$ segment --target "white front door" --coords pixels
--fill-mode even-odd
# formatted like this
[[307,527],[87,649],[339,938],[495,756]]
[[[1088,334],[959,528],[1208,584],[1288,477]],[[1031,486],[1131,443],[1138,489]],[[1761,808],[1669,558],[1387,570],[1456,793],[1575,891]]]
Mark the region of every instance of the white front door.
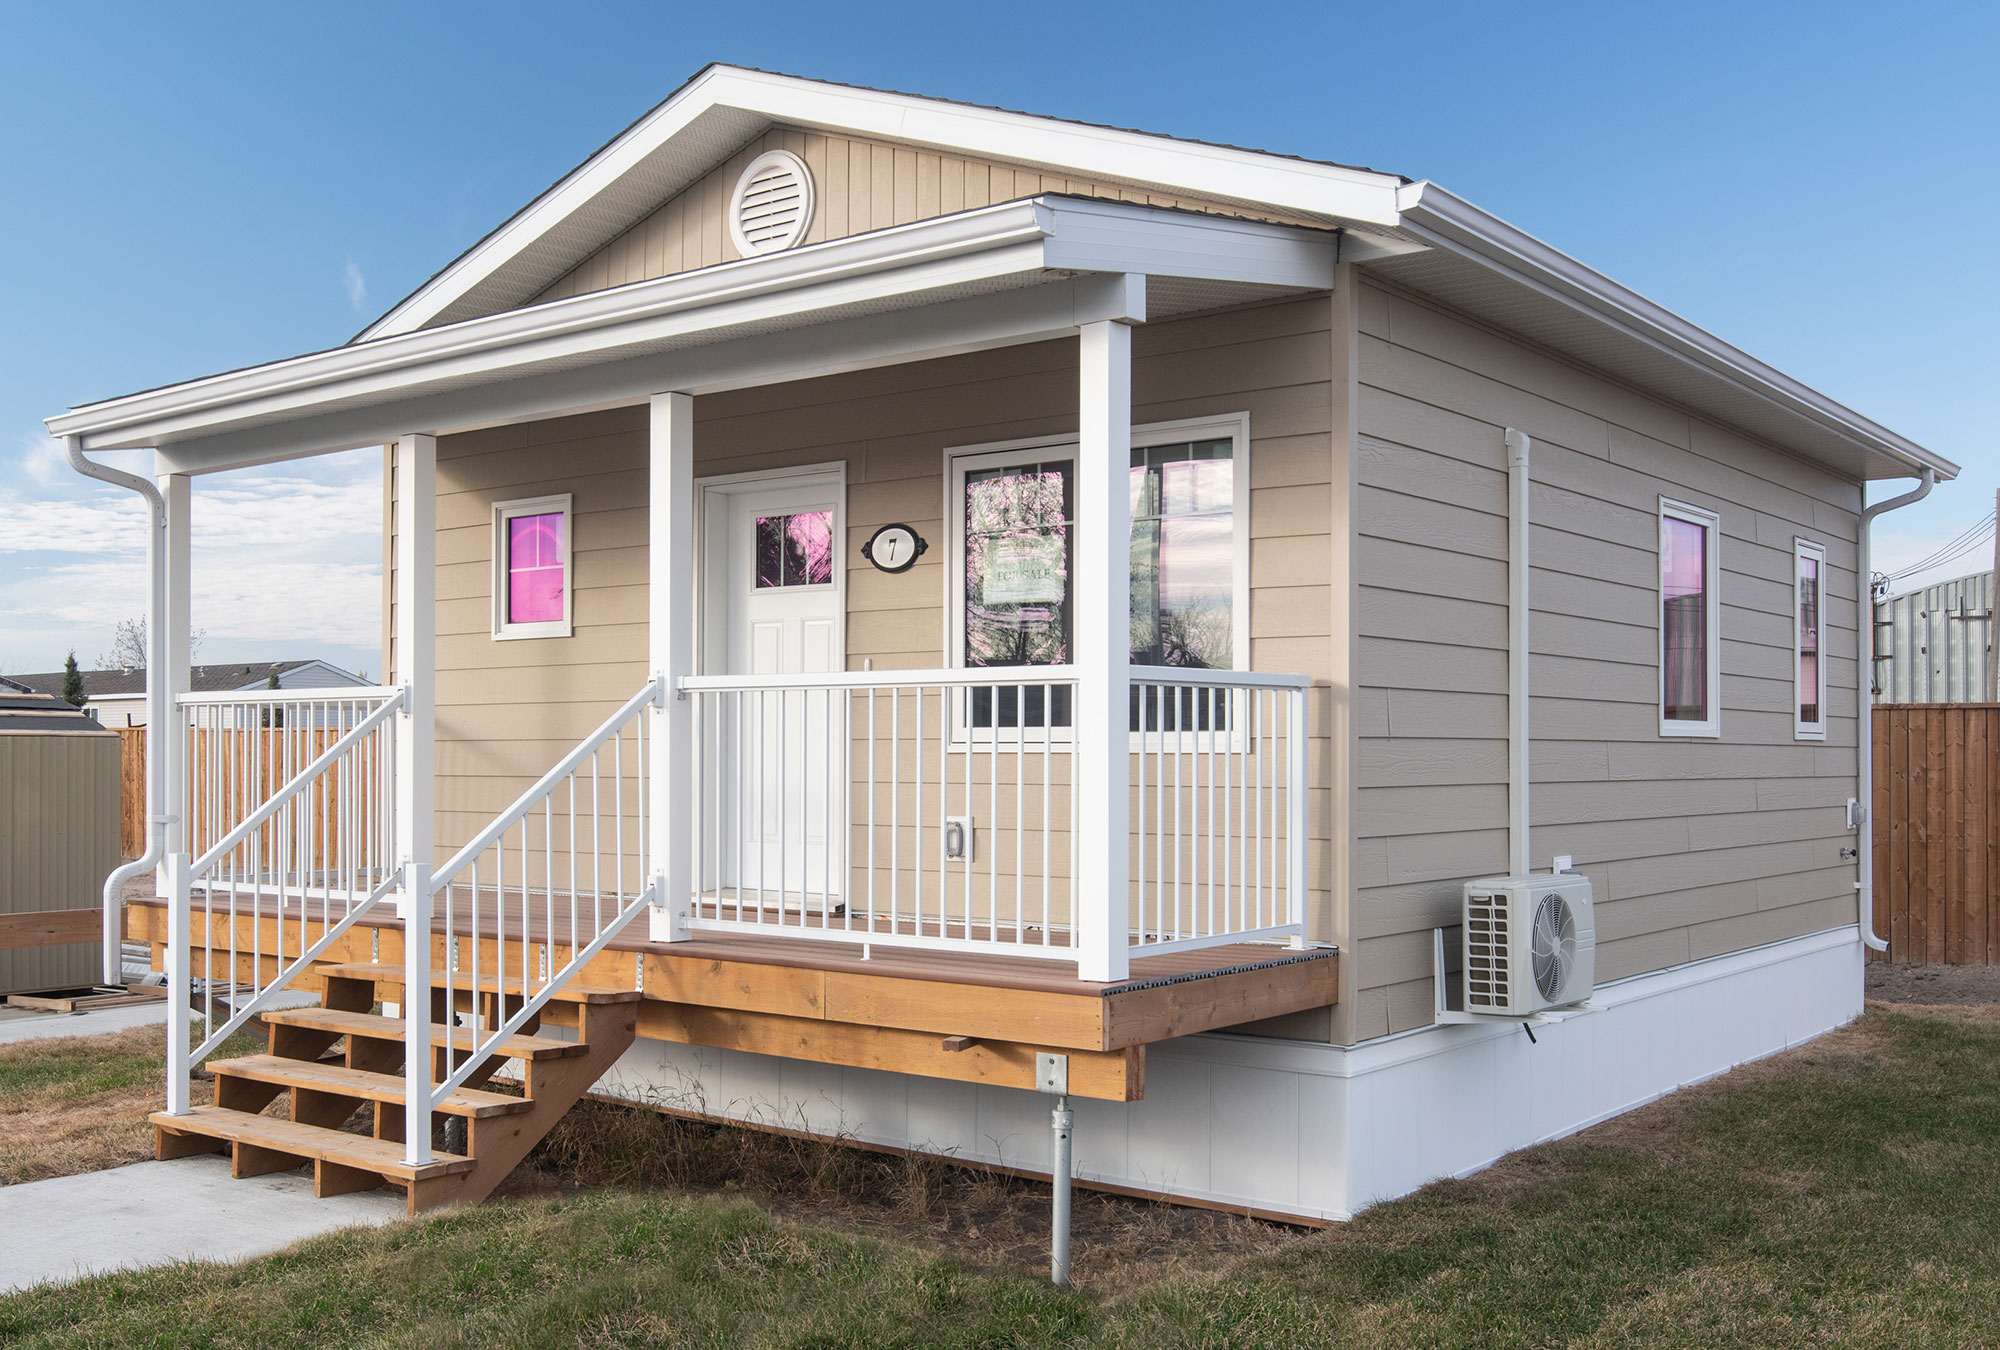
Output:
[[[707,670],[759,676],[843,671],[840,478],[835,474],[816,474],[712,486],[707,507]],[[843,889],[840,842],[845,830],[843,700],[824,691],[748,692],[720,710],[718,755],[728,826],[715,875],[722,887],[761,896],[763,905],[815,911],[832,908]]]

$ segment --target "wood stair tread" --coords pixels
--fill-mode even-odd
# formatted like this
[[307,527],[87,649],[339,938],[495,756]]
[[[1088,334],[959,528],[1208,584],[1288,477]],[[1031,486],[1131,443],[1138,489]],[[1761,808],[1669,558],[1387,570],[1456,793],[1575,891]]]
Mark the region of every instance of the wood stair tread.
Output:
[[148,1120],[167,1133],[197,1135],[378,1173],[393,1180],[412,1182],[470,1172],[475,1164],[470,1157],[436,1152],[431,1163],[413,1167],[404,1160],[404,1145],[337,1130],[308,1125],[266,1115],[255,1115],[220,1107],[201,1106],[184,1116],[155,1111]]
[[[211,1062],[207,1068],[217,1076],[230,1076],[376,1102],[403,1103],[407,1084],[403,1076],[352,1069],[341,1065],[265,1054]],[[533,1102],[525,1098],[460,1087],[434,1109],[447,1115],[481,1118],[531,1111]]]
[[[370,980],[379,985],[386,984],[401,987],[406,974],[400,965],[361,963],[336,963],[316,966],[313,973],[341,978]],[[557,1001],[596,1004],[635,1002],[642,998],[641,991],[610,988],[573,982],[557,990],[552,997]],[[523,985],[519,978],[484,974],[477,983],[482,992],[521,993]],[[469,971],[450,972],[433,969],[430,974],[431,987],[442,989],[448,978],[456,988],[470,990],[474,984]]]
[[[388,1018],[374,1014],[310,1007],[272,1011],[261,1014],[267,1023],[305,1028],[322,1032],[402,1043],[406,1025],[400,1018]],[[537,1061],[578,1056],[587,1053],[588,1047],[582,1042],[518,1033],[502,1043],[493,1053],[506,1058]],[[443,1046],[449,1038],[455,1049],[470,1051],[478,1045],[474,1029],[431,1024],[432,1045]]]

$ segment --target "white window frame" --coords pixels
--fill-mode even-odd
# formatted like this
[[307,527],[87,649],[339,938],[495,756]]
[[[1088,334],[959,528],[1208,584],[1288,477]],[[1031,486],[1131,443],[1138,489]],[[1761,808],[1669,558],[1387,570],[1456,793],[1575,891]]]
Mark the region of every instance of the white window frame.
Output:
[[[1661,737],[1687,738],[1692,737],[1719,738],[1721,734],[1721,629],[1720,563],[1721,543],[1720,517],[1717,512],[1663,496],[1659,497],[1658,560],[1660,571],[1656,585],[1657,673],[1656,711]],[[1673,520],[1701,526],[1708,532],[1705,553],[1705,605],[1706,701],[1710,716],[1700,723],[1666,717],[1665,566],[1668,521]]]
[[[574,631],[574,560],[575,556],[573,494],[565,493],[497,502],[492,505],[492,586],[491,635],[494,640],[511,640],[571,637]],[[508,568],[507,523],[516,517],[559,513],[562,517],[563,561],[562,590],[563,618],[557,621],[515,622],[507,620]]]
[[[967,470],[1010,466],[1066,458],[1074,464],[1080,460],[1080,446],[1073,432],[1046,436],[948,447],[944,451],[945,516],[947,540],[945,606],[948,612],[947,668],[965,669],[964,524],[964,483]],[[1250,415],[1246,412],[1133,425],[1129,449],[1204,440],[1227,439],[1231,441],[1232,477],[1232,670],[1250,671]],[[1012,737],[1063,745],[1071,739],[1071,728],[1002,728],[1001,742]],[[1213,734],[1195,732],[1175,737],[1185,749],[1206,748]],[[1160,734],[1139,732],[1132,735],[1133,749],[1158,749]],[[954,718],[953,747],[965,748],[968,734],[963,714]],[[1081,520],[1072,522],[1073,531],[1088,528]]]
[[[1793,664],[1795,740],[1825,741],[1828,734],[1828,710],[1827,706],[1828,662],[1827,550],[1824,545],[1801,537],[1794,537],[1794,579],[1791,620],[1794,632]],[[1804,565],[1809,558],[1817,567],[1819,625],[1815,666],[1818,689],[1808,692],[1804,687],[1802,673],[1804,636],[1799,619],[1799,590],[1804,578]],[[1814,694],[1813,703],[1820,711],[1817,723],[1805,721],[1799,714],[1809,692]]]

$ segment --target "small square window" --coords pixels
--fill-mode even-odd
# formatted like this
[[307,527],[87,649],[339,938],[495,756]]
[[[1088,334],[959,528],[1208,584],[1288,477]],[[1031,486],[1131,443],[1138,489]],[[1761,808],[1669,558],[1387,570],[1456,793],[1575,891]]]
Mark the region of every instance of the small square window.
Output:
[[569,493],[540,498],[496,503],[493,509],[493,637],[500,639],[563,637],[572,635],[572,499]]
[[816,510],[782,515],[758,516],[755,526],[755,549],[754,588],[759,590],[833,585],[832,510]]

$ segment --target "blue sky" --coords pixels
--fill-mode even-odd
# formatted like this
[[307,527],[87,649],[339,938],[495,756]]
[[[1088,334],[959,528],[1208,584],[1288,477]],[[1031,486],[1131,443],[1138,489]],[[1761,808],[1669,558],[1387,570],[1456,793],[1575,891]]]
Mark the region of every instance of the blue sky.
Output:
[[[1878,561],[1894,571],[1990,511],[2000,456],[2000,270],[1985,251],[2000,193],[2000,6],[1964,4],[1389,5],[1136,4],[674,6],[663,4],[57,4],[0,1],[0,671],[44,669],[107,649],[114,620],[143,610],[142,535],[124,494],[96,491],[55,461],[40,419],[68,405],[339,343],[712,59],[1327,158],[1436,180],[1820,389],[1965,465],[1965,476],[1878,532]],[[314,655],[379,669],[379,456],[361,453],[199,481],[194,615],[211,661]]]

